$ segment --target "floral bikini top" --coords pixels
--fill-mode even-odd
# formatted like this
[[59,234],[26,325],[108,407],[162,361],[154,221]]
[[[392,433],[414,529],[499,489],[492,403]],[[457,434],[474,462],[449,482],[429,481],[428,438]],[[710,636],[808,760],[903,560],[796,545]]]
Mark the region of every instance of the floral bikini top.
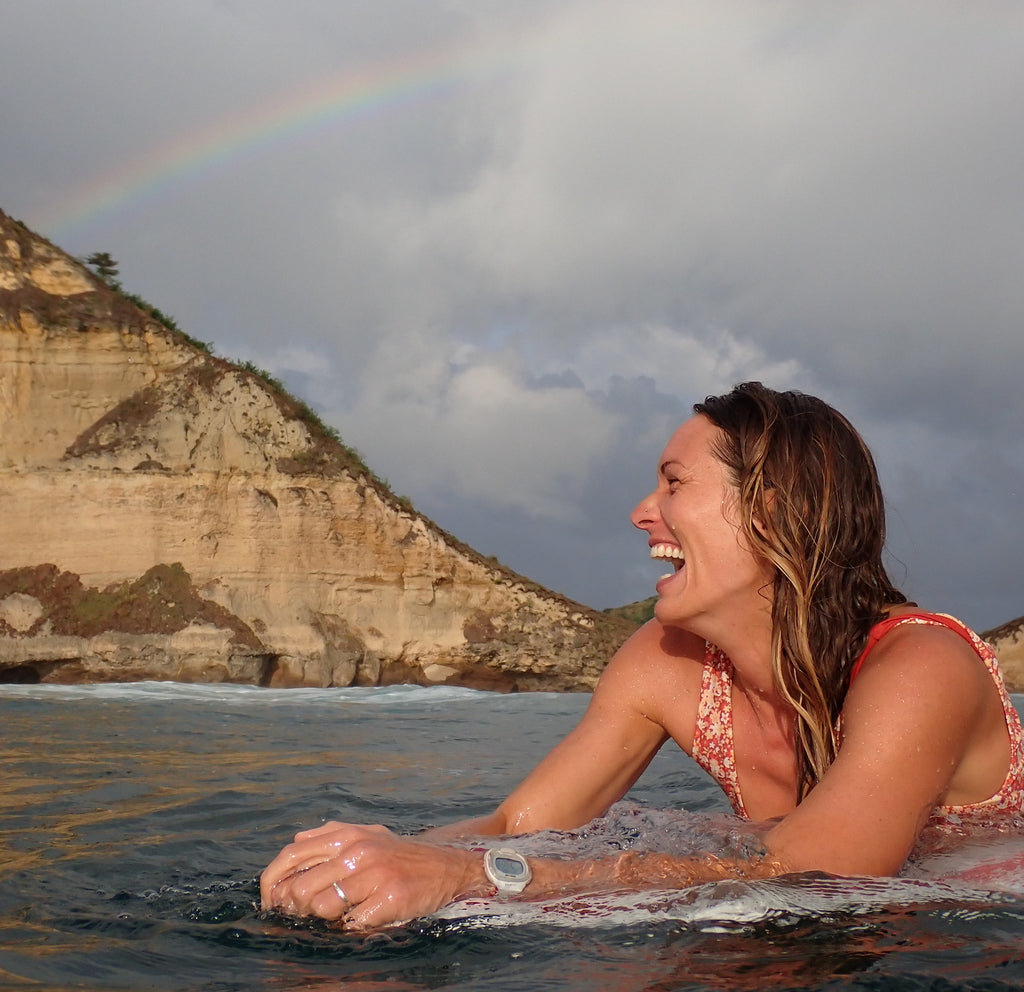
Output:
[[[1005,812],[1024,813],[1024,735],[1020,718],[1007,691],[995,654],[990,646],[959,621],[945,614],[915,613],[886,619],[872,627],[866,648],[852,668],[851,683],[856,677],[867,655],[888,631],[904,623],[924,623],[948,627],[966,640],[982,660],[996,685],[1002,702],[1011,750],[1008,773],[999,791],[984,801],[973,804],[938,806],[932,813],[926,825],[953,828],[986,825]],[[720,785],[737,815],[749,820],[738,784],[733,741],[731,688],[733,665],[721,649],[708,642],[706,647],[692,756]]]

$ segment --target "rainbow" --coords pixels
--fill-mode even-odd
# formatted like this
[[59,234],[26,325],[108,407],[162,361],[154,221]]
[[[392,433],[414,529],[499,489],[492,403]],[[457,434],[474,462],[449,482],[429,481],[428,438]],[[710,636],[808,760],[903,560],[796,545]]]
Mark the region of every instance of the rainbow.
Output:
[[399,63],[381,63],[320,78],[311,84],[226,119],[205,122],[200,128],[149,149],[78,188],[38,214],[34,225],[61,241],[74,242],[88,229],[146,204],[171,195],[248,155],[345,122],[419,100],[499,70],[504,59],[477,45],[428,51]]

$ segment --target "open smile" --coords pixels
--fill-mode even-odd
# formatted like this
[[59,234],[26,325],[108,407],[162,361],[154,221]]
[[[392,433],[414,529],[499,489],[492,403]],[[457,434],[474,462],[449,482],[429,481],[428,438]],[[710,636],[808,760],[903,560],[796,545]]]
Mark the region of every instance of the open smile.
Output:
[[[651,559],[662,560],[667,560],[672,564],[673,568],[676,573],[684,567],[685,563],[685,558],[683,550],[678,546],[666,543],[658,543],[651,546],[649,555]],[[672,573],[667,573],[663,578],[671,577]]]

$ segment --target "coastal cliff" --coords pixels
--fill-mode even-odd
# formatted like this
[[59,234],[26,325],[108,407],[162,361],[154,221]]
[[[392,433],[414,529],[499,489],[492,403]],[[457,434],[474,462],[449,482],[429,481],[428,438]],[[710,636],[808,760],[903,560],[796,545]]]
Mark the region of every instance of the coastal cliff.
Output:
[[1024,692],[1024,617],[1020,617],[991,630],[983,632],[981,636],[992,645],[999,660],[1009,688],[1014,692]]
[[263,373],[224,361],[118,291],[51,244],[0,212],[0,680],[64,682],[164,679],[317,687],[400,683],[452,684],[499,689],[588,690],[632,625],[562,598],[471,550],[393,494],[331,430]]

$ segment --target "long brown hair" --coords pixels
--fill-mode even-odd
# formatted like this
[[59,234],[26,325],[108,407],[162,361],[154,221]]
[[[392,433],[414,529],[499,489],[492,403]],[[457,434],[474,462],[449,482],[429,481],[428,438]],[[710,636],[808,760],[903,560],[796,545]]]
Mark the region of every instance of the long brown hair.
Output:
[[846,418],[819,398],[793,391],[779,392],[749,381],[720,396],[710,396],[693,407],[721,429],[715,453],[729,469],[740,496],[741,523],[752,548],[774,566],[772,664],[775,687],[795,711],[800,800],[820,779],[836,755],[835,728],[848,685],[850,669],[866,643],[871,626],[881,618],[886,607],[906,601],[892,583],[881,560],[886,533],[884,504],[874,460],[861,437]]

